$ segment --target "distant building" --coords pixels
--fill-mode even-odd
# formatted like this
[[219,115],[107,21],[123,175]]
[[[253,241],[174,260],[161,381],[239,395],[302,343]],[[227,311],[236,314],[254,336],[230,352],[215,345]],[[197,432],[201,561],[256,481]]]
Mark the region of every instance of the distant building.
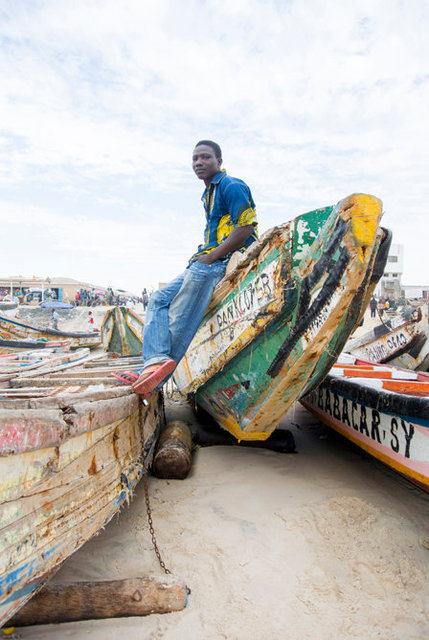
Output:
[[94,290],[104,293],[108,290],[104,287],[99,287],[93,284],[64,277],[51,277],[42,278],[35,276],[31,277],[17,276],[11,276],[7,277],[0,277],[0,296],[5,293],[21,296],[32,291],[38,291],[43,294],[50,290],[52,297],[57,300],[69,302],[75,299],[76,292],[83,288],[90,291]]
[[402,296],[409,299],[418,298],[418,299],[422,298],[429,301],[429,286],[406,285],[402,285]]
[[404,248],[402,244],[392,244],[389,253],[384,273],[377,286],[375,292],[376,297],[395,299],[403,297],[410,299],[413,298],[420,298],[429,299],[429,285],[402,285],[401,280],[403,274],[404,256]]
[[404,248],[402,244],[392,244],[389,253],[384,273],[377,286],[376,290],[376,294],[378,297],[396,299],[400,298],[402,294],[401,280],[403,272],[403,260]]

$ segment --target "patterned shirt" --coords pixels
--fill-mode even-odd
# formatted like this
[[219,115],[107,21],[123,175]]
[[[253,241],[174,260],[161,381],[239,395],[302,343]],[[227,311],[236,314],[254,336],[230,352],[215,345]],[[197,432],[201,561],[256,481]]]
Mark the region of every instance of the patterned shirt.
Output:
[[[190,262],[194,261],[200,255],[209,253],[222,243],[229,235],[234,228],[253,225],[254,230],[239,250],[243,251],[257,239],[257,222],[255,206],[250,189],[245,182],[237,178],[228,176],[225,170],[221,170],[213,179],[209,187],[205,189],[202,197],[206,218],[206,225],[204,233],[204,244],[199,245],[197,252],[191,257]],[[223,261],[229,260],[232,252],[223,257]]]

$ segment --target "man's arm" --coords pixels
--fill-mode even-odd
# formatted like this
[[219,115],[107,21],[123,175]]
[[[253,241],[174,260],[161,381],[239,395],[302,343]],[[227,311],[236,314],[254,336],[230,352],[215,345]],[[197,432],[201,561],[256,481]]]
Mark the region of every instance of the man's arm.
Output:
[[206,264],[211,264],[222,258],[229,253],[241,247],[249,236],[254,232],[254,225],[247,225],[240,227],[235,227],[223,242],[209,253],[207,254],[203,254],[197,257],[197,261]]

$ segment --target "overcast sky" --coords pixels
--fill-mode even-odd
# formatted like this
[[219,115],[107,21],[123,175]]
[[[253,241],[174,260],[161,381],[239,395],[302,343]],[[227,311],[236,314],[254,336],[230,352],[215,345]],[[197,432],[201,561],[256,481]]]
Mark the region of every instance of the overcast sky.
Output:
[[204,219],[200,198],[204,186],[191,171],[191,154],[196,141],[206,137],[220,142],[227,172],[248,182],[256,202],[260,232],[312,209],[334,203],[352,192],[369,192],[384,200],[383,225],[393,230],[393,242],[404,244],[404,284],[429,284],[428,250],[429,156],[429,3],[425,0],[200,0],[0,0],[0,183],[1,275],[66,276],[137,292],[167,280],[181,272],[203,237]]

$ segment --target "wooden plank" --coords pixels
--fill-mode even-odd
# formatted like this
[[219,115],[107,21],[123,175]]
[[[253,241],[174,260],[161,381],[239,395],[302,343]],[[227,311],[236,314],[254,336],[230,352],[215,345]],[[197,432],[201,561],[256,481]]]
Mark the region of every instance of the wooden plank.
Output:
[[165,613],[185,609],[188,597],[188,589],[183,582],[172,576],[165,576],[164,578],[142,577],[120,580],[55,584],[48,584],[11,619],[9,624],[16,627],[31,625],[47,624],[85,620],[148,615],[152,613]]
[[68,426],[64,420],[61,410],[51,409],[40,411],[36,410],[18,411],[10,410],[8,411],[0,410],[0,456],[6,456],[31,450],[43,448],[52,443],[60,444],[68,436]]
[[84,387],[50,387],[31,389],[8,389],[2,390],[1,395],[2,399],[0,405],[0,409],[19,409],[21,410],[53,407],[62,408],[76,401],[76,392],[79,391],[79,399],[94,402],[104,399],[120,397],[133,394],[132,386],[124,384],[94,391],[93,389]]
[[29,409],[25,411],[13,410],[0,410],[0,457],[60,445],[70,436],[93,431],[119,420],[138,410],[138,397],[134,394],[128,396],[97,401],[97,405],[90,402],[82,403],[76,402],[67,407],[65,411],[54,409]]
[[[29,495],[40,490],[39,485],[46,491],[60,483],[70,483],[75,478],[88,477],[90,469],[98,469],[104,467],[110,460],[121,456],[122,441],[126,451],[131,452],[129,443],[133,444],[133,452],[138,458],[142,444],[138,422],[137,406],[130,416],[102,427],[70,437],[61,444],[43,448],[21,452],[19,456],[7,456],[2,459],[2,475],[0,479],[0,499],[9,500],[25,495]],[[153,407],[150,412],[143,411],[145,439],[150,437],[156,426]]]
[[[78,384],[85,386],[92,385],[117,385],[117,380],[107,375],[103,375],[105,376],[92,378],[83,376],[79,377],[71,376],[64,376],[60,378],[54,378],[50,376],[46,377],[39,377],[31,378],[31,385],[35,387],[48,387],[53,385],[51,384],[56,384],[59,386]],[[11,388],[20,388],[28,386],[28,380],[22,379],[16,379],[11,381]]]

